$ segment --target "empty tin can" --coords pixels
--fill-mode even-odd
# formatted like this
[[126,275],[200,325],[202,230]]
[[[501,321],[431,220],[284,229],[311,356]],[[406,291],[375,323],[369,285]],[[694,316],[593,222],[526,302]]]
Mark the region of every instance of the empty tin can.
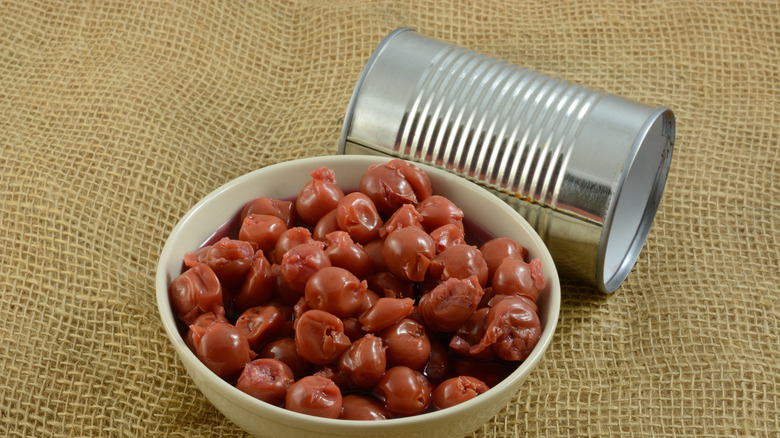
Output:
[[339,154],[377,154],[393,156],[442,168],[482,185],[510,204],[534,227],[548,247],[561,273],[586,280],[604,292],[613,292],[626,279],[643,246],[657,210],[671,162],[675,131],[675,118],[671,109],[647,107],[615,96],[575,84],[422,35],[406,28],[396,30],[385,38],[371,56],[358,81],[347,110],[339,145]]

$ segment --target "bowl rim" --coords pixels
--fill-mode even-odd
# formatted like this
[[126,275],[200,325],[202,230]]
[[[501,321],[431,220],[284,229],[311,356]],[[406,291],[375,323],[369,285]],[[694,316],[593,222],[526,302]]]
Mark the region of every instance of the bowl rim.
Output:
[[[363,431],[374,431],[401,426],[412,426],[452,417],[459,417],[489,402],[493,397],[478,397],[448,408],[407,417],[402,417],[379,421],[332,419],[313,416],[292,411],[262,401],[242,392],[209,370],[186,345],[178,329],[176,320],[168,298],[168,286],[170,282],[167,272],[175,239],[192,218],[216,198],[243,184],[256,179],[269,172],[308,168],[337,165],[343,161],[352,162],[365,168],[370,164],[386,162],[396,158],[370,155],[324,155],[290,160],[268,165],[237,177],[223,184],[202,198],[179,219],[168,235],[159,256],[156,272],[155,282],[158,311],[163,327],[177,354],[198,387],[198,382],[189,367],[196,366],[206,379],[202,382],[233,402],[241,404],[263,416],[264,410],[278,422],[306,431],[312,427],[323,428],[322,432],[358,428]],[[485,392],[498,395],[510,390],[519,379],[522,383],[541,360],[551,343],[556,331],[560,312],[560,282],[557,271],[549,251],[537,233],[521,215],[507,204],[481,186],[447,171],[426,164],[411,162],[443,182],[461,185],[475,195],[495,198],[494,205],[516,221],[542,253],[534,255],[542,258],[553,275],[546,279],[548,292],[544,296],[544,305],[548,314],[540,338],[531,355],[504,379]],[[496,412],[505,406],[498,406]]]

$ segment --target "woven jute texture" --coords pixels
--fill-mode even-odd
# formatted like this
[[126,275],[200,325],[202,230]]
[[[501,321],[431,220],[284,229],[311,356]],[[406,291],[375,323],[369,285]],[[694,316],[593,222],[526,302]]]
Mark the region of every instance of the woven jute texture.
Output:
[[778,436],[780,432],[780,291],[780,8],[776,2],[622,1],[369,2],[362,0],[255,2],[113,1],[0,1],[0,436],[38,436],[245,436],[200,394],[165,337],[156,306],[154,280],[157,258],[172,225],[201,197],[232,178],[261,167],[301,157],[335,153],[342,119],[357,78],[374,48],[391,30],[402,26],[503,59],[652,106],[667,105],[677,113],[677,139],[668,184],[651,232],[633,272],[614,295],[601,294],[586,284],[563,278],[562,314],[552,347],[514,400],[473,436]]

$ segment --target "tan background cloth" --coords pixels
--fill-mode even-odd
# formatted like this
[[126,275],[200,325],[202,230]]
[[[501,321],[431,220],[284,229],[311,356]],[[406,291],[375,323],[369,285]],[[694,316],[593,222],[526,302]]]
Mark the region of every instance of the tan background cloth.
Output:
[[602,295],[584,284],[564,279],[562,313],[553,346],[514,401],[474,436],[777,436],[780,432],[780,364],[778,290],[780,277],[780,9],[776,2],[670,2],[478,1],[471,2],[338,0],[334,1],[230,2],[45,1],[1,2],[0,11],[0,436],[243,436],[197,390],[164,337],[155,302],[154,277],[158,255],[172,226],[197,200],[226,181],[257,168],[300,157],[335,153],[342,117],[356,81],[371,52],[389,31],[401,26],[646,104],[671,106],[678,118],[677,142],[667,188],[654,226],[633,273],[615,295]]

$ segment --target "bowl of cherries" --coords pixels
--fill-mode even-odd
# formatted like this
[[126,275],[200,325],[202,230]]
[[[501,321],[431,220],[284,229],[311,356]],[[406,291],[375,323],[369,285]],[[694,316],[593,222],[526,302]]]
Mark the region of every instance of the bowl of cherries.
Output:
[[560,285],[555,265],[545,245],[529,224],[506,203],[477,185],[442,169],[398,159],[356,155],[337,155],[300,159],[267,166],[226,183],[193,206],[172,229],[161,252],[156,277],[156,296],[165,332],[184,367],[204,396],[233,422],[254,436],[399,437],[451,437],[469,434],[509,404],[552,342],[560,310]]

